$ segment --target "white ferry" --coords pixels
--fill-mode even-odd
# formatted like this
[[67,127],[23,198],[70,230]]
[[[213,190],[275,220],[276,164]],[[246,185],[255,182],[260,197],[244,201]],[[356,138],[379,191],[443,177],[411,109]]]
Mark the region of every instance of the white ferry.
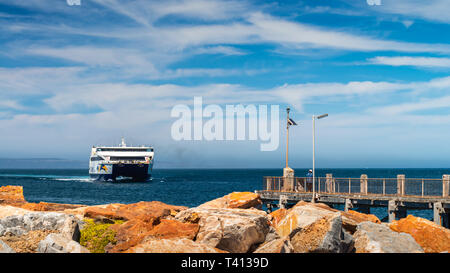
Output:
[[94,146],[91,151],[89,168],[89,172],[91,179],[106,181],[110,180],[115,182],[117,178],[122,178],[131,179],[135,181],[146,181],[151,177],[154,155],[154,151],[153,147],[145,146],[136,146],[130,147],[126,145],[124,138],[123,137],[120,146],[112,147],[105,146],[99,147]]

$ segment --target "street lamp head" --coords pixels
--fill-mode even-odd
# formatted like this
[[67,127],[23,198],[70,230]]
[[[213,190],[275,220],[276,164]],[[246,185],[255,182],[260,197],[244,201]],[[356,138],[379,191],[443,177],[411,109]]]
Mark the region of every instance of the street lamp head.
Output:
[[290,107],[287,107],[286,110],[288,114],[290,111]]
[[329,114],[324,114],[316,117],[318,118],[316,119],[321,119],[327,117],[328,115]]

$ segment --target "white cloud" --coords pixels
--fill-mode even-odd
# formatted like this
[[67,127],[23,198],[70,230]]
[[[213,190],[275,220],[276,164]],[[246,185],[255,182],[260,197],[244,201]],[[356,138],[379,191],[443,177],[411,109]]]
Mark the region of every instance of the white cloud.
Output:
[[193,53],[198,54],[214,54],[233,55],[246,55],[247,53],[234,47],[226,46],[210,46],[208,47],[201,47],[193,50]]
[[175,15],[203,20],[212,21],[228,19],[241,16],[248,9],[248,5],[242,1],[203,0],[169,0],[161,2],[159,1],[136,1],[100,0],[93,0],[97,3],[129,18],[141,25],[149,27],[156,21],[168,15]]
[[30,48],[24,51],[28,54],[46,56],[65,59],[75,62],[85,64],[92,66],[135,66],[151,68],[154,66],[144,58],[144,56],[135,50],[132,50],[120,48],[105,48],[90,46],[72,47],[56,48]]
[[65,85],[68,81],[82,83],[92,80],[92,78],[88,76],[84,77],[79,77],[79,73],[83,71],[85,68],[77,67],[30,67],[28,68],[0,68],[0,95],[7,96],[18,96],[26,94],[50,94],[62,91],[58,88]]
[[347,33],[343,31],[329,30],[303,24],[291,22],[260,13],[255,13],[250,17],[249,21],[253,23],[258,29],[257,33],[262,40],[276,43],[285,44],[298,47],[299,49],[306,48],[319,48],[317,47],[361,51],[379,51],[388,50],[402,52],[450,52],[449,45],[411,43],[384,40]]
[[5,100],[0,100],[0,109],[4,108],[5,109],[9,109],[20,110],[25,109],[25,107],[21,105],[18,101],[14,100],[11,100],[7,99]]
[[377,6],[375,10],[380,11],[385,13],[398,14],[406,16],[415,18],[419,18],[431,21],[435,21],[445,23],[450,23],[450,6],[448,0],[429,0],[425,1],[419,0],[383,0],[381,6]]
[[440,97],[431,99],[422,99],[418,102],[404,103],[384,107],[380,107],[367,110],[375,114],[394,115],[403,114],[421,110],[425,110],[443,108],[450,108],[450,96],[444,96]]
[[402,56],[388,57],[382,56],[378,56],[374,58],[368,59],[369,62],[373,64],[378,64],[394,66],[406,66],[429,67],[439,67],[450,68],[450,58],[440,57],[418,57]]

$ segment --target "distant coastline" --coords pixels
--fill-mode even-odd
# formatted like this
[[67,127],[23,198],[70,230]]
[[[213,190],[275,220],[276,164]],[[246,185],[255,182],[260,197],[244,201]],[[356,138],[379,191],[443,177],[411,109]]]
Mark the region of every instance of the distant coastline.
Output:
[[86,161],[76,160],[71,160],[59,158],[0,158],[0,169],[88,169]]

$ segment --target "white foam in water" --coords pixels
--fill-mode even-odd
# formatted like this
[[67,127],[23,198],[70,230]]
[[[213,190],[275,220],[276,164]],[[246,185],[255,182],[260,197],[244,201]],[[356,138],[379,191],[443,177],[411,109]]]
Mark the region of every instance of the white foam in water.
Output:
[[94,181],[93,179],[84,177],[73,177],[69,178],[52,178],[52,180],[63,181],[75,181],[86,182],[90,182]]
[[68,181],[72,181],[89,182],[93,181],[92,179],[86,176],[68,176],[50,175],[46,175],[26,174],[0,174],[1,177],[20,177],[31,178],[35,178],[43,180],[47,180]]

